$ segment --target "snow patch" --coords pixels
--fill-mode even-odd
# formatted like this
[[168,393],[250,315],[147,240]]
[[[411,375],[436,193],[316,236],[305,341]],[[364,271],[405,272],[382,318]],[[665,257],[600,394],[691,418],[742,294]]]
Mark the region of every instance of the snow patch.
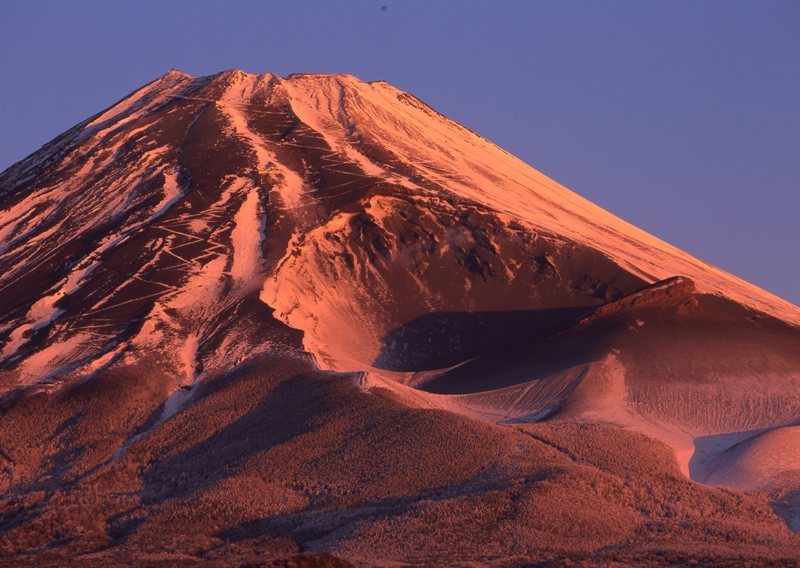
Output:
[[258,189],[254,187],[248,182],[244,182],[241,189],[246,195],[234,219],[234,226],[231,232],[231,238],[233,249],[233,256],[231,268],[231,275],[240,282],[249,285],[256,283],[261,272],[261,264],[262,260],[261,251],[266,222],[266,215]]

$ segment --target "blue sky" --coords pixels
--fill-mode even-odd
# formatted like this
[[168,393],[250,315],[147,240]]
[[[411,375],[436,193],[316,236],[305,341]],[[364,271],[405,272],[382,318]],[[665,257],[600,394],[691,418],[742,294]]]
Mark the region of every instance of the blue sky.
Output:
[[251,72],[343,72],[368,80],[383,79],[415,95],[610,211],[704,259],[800,304],[800,172],[800,2],[794,0],[724,1],[669,0],[444,2],[403,0],[303,2],[103,1],[48,2],[5,0],[0,6],[0,170],[19,160],[59,133],[173,67],[198,76],[236,67]]

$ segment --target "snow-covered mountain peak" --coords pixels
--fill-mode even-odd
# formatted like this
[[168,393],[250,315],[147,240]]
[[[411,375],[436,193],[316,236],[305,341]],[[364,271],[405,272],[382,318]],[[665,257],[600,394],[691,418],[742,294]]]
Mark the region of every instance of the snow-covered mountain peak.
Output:
[[[4,195],[0,223],[0,286],[4,290],[2,350],[9,385],[80,368],[117,349],[130,349],[136,329],[199,278],[215,289],[241,281],[256,289],[280,319],[306,332],[305,348],[331,351],[318,346],[318,312],[330,299],[324,289],[338,263],[349,254],[346,242],[355,238],[374,248],[359,279],[387,262],[431,263],[398,230],[408,231],[444,253],[465,255],[458,263],[489,262],[470,250],[477,245],[500,255],[498,235],[526,235],[554,243],[554,253],[569,246],[587,250],[644,285],[678,275],[690,278],[701,292],[715,293],[793,323],[800,321],[797,308],[662,242],[583,199],[486,140],[384,82],[365,83],[349,75],[296,74],[286,77],[231,70],[200,79],[172,70],[0,174],[0,195]],[[104,333],[108,341],[90,340],[76,331],[75,323],[103,312],[115,313],[121,308]],[[419,304],[408,317],[451,304],[411,272],[418,281]],[[525,260],[511,258],[525,248],[517,242],[491,277],[516,282]],[[551,305],[533,288],[506,306],[520,308]],[[346,301],[377,302],[375,284],[366,285]],[[477,288],[474,282],[458,293],[462,307],[480,308],[481,301],[469,297]],[[362,343],[369,361],[382,330],[377,328]],[[463,218],[486,216],[485,226],[465,229]],[[411,228],[413,217],[427,229]],[[27,370],[25,362],[35,356],[36,365]],[[301,261],[310,254],[317,260],[307,265]],[[47,347],[54,355],[37,355]],[[352,329],[365,327],[353,319]]]
[[[413,96],[382,82],[365,83],[350,75],[252,74],[233,69],[202,78],[172,70],[79,124],[0,174],[0,399],[7,426],[0,430],[0,483],[23,488],[48,487],[67,463],[73,484],[88,491],[44,500],[74,511],[74,503],[94,503],[98,486],[106,489],[88,533],[95,548],[113,538],[127,540],[183,495],[193,516],[198,502],[212,503],[207,546],[223,538],[218,512],[243,510],[252,515],[228,526],[235,540],[253,529],[283,532],[283,508],[260,509],[295,502],[297,515],[330,513],[329,503],[340,503],[333,517],[292,518],[292,529],[314,547],[322,534],[343,534],[341,518],[361,524],[362,510],[352,500],[389,474],[416,484],[420,470],[434,475],[406,494],[389,491],[364,501],[369,510],[400,503],[440,502],[429,496],[460,487],[447,475],[460,468],[465,492],[509,486],[514,510],[523,485],[536,495],[565,465],[576,468],[553,492],[560,504],[565,487],[579,500],[586,498],[588,464],[610,449],[610,473],[591,480],[591,487],[616,487],[630,511],[632,540],[643,522],[642,509],[629,496],[649,494],[651,482],[639,481],[635,493],[617,484],[652,461],[664,495],[674,498],[677,468],[697,480],[759,488],[800,473],[796,438],[800,409],[800,309],[679,250],[589,202]],[[18,507],[9,519],[54,528],[53,542],[66,542],[61,524]],[[258,463],[218,501],[213,496],[234,469]],[[579,460],[546,437],[558,431],[589,457]],[[258,499],[238,505],[252,482],[270,476]],[[703,510],[720,499],[687,497],[685,508]],[[274,466],[314,463],[307,478]],[[352,469],[340,460],[354,444],[363,444]],[[432,459],[455,439],[464,441],[446,460]],[[532,532],[504,533],[507,542],[528,542]],[[655,437],[673,448],[677,465],[667,450],[639,434]],[[521,426],[544,420],[537,438]],[[677,522],[672,508],[653,527]],[[533,509],[523,511],[519,525],[528,531]],[[532,464],[549,464],[547,473],[525,473]],[[641,452],[620,460],[630,440]],[[359,478],[322,478],[343,469]],[[119,495],[141,500],[130,510]],[[412,475],[397,474],[397,456]],[[494,532],[499,508],[486,517]],[[585,515],[555,526],[579,526]]]

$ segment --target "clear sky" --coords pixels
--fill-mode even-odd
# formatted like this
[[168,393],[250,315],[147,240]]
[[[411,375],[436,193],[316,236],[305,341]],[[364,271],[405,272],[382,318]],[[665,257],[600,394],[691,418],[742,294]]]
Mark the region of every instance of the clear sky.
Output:
[[0,170],[14,163],[61,132],[173,67],[197,76],[237,67],[249,72],[342,72],[368,80],[383,79],[414,94],[574,190],[637,225],[704,259],[800,305],[800,0],[538,1],[283,1],[63,1],[3,0],[0,4]]

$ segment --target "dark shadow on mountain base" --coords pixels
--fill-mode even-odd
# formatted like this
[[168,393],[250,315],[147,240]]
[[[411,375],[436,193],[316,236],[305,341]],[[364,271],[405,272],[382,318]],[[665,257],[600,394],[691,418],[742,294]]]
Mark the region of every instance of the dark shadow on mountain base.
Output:
[[[308,550],[320,550],[319,544],[334,535],[336,539],[345,539],[356,531],[360,523],[373,523],[404,514],[418,502],[432,503],[491,494],[505,490],[509,485],[508,473],[499,468],[490,469],[459,483],[443,487],[426,489],[416,494],[383,498],[327,511],[312,506],[300,511],[252,520],[221,532],[216,535],[228,542],[244,541],[266,535],[288,535]],[[564,472],[561,467],[545,467],[525,477],[524,484],[529,485],[558,479]]]
[[476,312],[444,312],[430,313],[409,322],[387,333],[382,339],[382,349],[372,365],[378,368],[393,371],[410,372],[440,369],[452,366],[467,360],[514,347],[530,346],[590,313],[597,306],[582,306],[550,309]]
[[[703,384],[702,377],[716,376],[733,378],[764,373],[766,369],[782,370],[790,377],[798,362],[797,348],[800,331],[729,301],[705,294],[697,294],[690,280],[676,278],[654,284],[618,300],[593,308],[476,313],[436,313],[419,318],[387,334],[383,341],[383,350],[374,365],[382,368],[415,372],[442,369],[442,372],[422,373],[412,378],[412,385],[427,391],[443,394],[462,394],[493,390],[547,377],[574,367],[597,361],[614,351],[626,367],[634,399],[651,396],[651,387],[663,389],[670,385],[684,392]],[[418,353],[417,357],[405,357],[406,353]],[[686,376],[695,378],[687,385]]]
[[167,499],[182,497],[205,488],[230,475],[231,468],[275,446],[288,441],[310,430],[312,426],[309,421],[319,414],[325,405],[325,389],[317,382],[312,385],[313,379],[300,375],[286,380],[277,385],[254,407],[241,417],[204,441],[166,459],[155,462],[144,472],[142,498],[145,503],[159,503]]
[[796,533],[800,533],[800,489],[794,489],[771,503],[771,507],[775,513],[783,519],[790,530]]

